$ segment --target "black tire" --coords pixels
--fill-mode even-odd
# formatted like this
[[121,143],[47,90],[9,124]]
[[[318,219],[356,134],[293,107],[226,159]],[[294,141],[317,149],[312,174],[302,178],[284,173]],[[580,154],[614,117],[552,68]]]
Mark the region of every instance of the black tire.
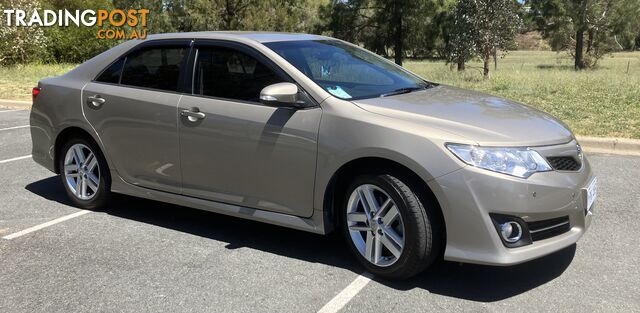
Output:
[[[441,255],[442,237],[440,233],[439,216],[433,203],[423,203],[428,201],[425,197],[421,197],[408,185],[411,180],[398,178],[402,175],[384,174],[367,174],[355,177],[347,188],[340,206],[339,223],[344,237],[351,251],[367,271],[377,276],[388,279],[405,279],[422,272],[434,262]],[[373,185],[381,189],[389,195],[395,203],[402,218],[404,237],[404,246],[400,255],[393,264],[383,267],[373,264],[363,256],[352,239],[346,218],[347,214],[349,198],[356,188],[363,185]]]
[[[79,136],[70,139],[65,142],[60,150],[58,157],[58,164],[60,171],[60,176],[64,187],[69,198],[73,205],[79,208],[91,210],[97,210],[104,209],[111,197],[111,181],[110,172],[106,160],[97,144],[92,139],[85,136]],[[67,182],[67,178],[65,174],[65,161],[67,152],[75,145],[80,144],[86,146],[95,156],[98,162],[97,166],[100,174],[98,187],[91,199],[85,200],[81,199],[74,194]]]

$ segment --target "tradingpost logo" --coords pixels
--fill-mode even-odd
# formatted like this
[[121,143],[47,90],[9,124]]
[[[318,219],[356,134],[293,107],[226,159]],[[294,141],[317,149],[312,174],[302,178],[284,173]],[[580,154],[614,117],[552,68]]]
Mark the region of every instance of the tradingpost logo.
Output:
[[91,27],[96,26],[101,27],[96,34],[96,38],[103,39],[144,39],[147,35],[147,21],[149,10],[145,9],[121,10],[123,9],[103,10],[105,9],[93,10],[35,10],[31,12],[19,9],[4,9],[3,12],[6,22],[6,26],[13,27],[29,27],[33,26],[48,27],[54,26],[67,27],[71,26],[80,27]]

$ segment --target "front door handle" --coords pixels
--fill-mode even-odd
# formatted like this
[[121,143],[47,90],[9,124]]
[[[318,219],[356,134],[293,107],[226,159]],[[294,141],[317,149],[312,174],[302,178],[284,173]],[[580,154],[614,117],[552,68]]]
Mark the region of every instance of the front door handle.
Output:
[[98,108],[103,105],[106,101],[106,100],[99,95],[94,95],[96,96],[88,97],[87,100],[87,104],[95,108]]
[[189,109],[184,109],[181,111],[181,115],[187,117],[189,121],[194,122],[205,118],[206,116],[204,113],[200,112],[198,108],[194,107]]

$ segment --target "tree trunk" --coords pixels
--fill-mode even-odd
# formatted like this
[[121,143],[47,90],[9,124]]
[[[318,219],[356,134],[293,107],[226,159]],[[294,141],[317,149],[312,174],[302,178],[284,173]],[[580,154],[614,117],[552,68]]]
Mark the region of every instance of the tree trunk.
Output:
[[588,32],[587,49],[586,51],[587,53],[588,54],[592,52],[594,40],[594,30],[592,29],[591,28]]
[[457,61],[457,69],[459,72],[464,71],[465,71],[465,61],[463,57],[459,57]]
[[394,55],[395,63],[401,66],[402,65],[403,49],[403,38],[402,23],[401,4],[401,0],[394,0],[393,18],[395,27],[394,50]]
[[579,29],[576,34],[575,60],[575,64],[574,66],[576,70],[581,70],[585,68],[584,57],[583,53],[584,45],[584,34],[583,29]]
[[498,66],[497,53],[497,48],[494,48],[493,53],[494,66],[494,70],[497,71]]
[[489,70],[490,58],[490,52],[485,52],[483,55],[484,70],[483,71],[484,78],[487,79],[489,78],[489,74],[490,68]]
[[228,1],[225,1],[225,14],[223,18],[226,30],[231,30],[231,18],[232,12],[230,0],[226,0]]
[[584,46],[584,33],[587,29],[586,22],[587,24],[586,16],[587,0],[581,0],[580,6],[578,10],[578,20],[574,22],[576,22],[576,36],[575,59],[575,64],[574,66],[576,70],[581,70],[585,68],[584,57],[584,52],[583,54]]

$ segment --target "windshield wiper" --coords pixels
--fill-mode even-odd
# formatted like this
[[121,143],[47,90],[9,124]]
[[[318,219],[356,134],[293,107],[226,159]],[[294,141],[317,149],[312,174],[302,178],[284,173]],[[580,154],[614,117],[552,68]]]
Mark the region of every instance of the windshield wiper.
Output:
[[380,95],[380,97],[386,97],[396,95],[409,93],[415,91],[421,90],[425,90],[427,88],[425,87],[411,87],[409,88],[403,88],[397,89],[393,91],[386,93]]

